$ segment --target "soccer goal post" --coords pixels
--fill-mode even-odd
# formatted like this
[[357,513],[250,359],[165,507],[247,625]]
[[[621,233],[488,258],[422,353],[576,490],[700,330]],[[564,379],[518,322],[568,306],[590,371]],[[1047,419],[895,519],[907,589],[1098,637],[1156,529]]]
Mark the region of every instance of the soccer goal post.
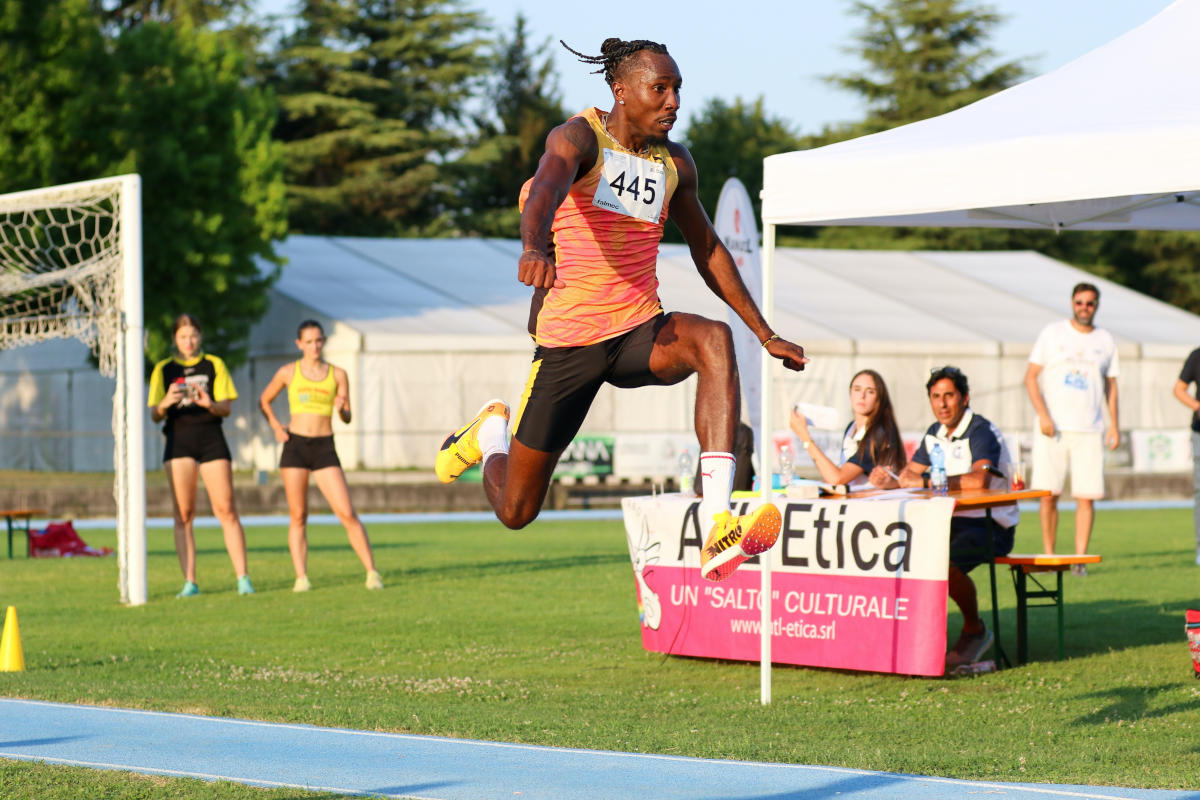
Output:
[[117,379],[113,397],[114,493],[118,514],[117,528],[120,596],[123,603],[137,606],[147,602],[144,435],[143,418],[145,401],[142,284],[142,243],[140,177],[134,174],[0,195],[0,349],[32,344],[52,339],[79,339],[93,350],[102,374]]

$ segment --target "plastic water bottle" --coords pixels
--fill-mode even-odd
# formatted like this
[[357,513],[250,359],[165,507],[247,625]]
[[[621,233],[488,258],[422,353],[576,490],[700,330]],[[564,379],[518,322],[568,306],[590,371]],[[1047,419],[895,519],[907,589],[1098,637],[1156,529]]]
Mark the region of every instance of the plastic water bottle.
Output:
[[786,444],[781,446],[779,453],[780,469],[780,477],[781,487],[786,489],[791,483],[794,477],[794,466],[791,448]]
[[937,494],[946,494],[948,490],[948,483],[945,466],[945,458],[944,453],[939,443],[935,443],[930,453],[930,488]]
[[678,481],[679,491],[683,494],[689,494],[693,493],[694,485],[694,465],[690,450],[684,449],[680,454],[678,468],[679,468]]

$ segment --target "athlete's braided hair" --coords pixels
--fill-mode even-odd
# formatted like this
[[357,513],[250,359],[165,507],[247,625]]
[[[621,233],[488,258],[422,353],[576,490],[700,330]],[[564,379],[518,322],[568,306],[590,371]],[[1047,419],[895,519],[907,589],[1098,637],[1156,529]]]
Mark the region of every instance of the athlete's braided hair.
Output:
[[611,86],[624,61],[639,52],[645,50],[658,54],[669,55],[666,45],[648,40],[639,40],[625,41],[618,38],[608,38],[601,44],[601,56],[589,56],[575,50],[560,39],[560,44],[584,63],[604,66],[592,74],[603,74],[606,82]]

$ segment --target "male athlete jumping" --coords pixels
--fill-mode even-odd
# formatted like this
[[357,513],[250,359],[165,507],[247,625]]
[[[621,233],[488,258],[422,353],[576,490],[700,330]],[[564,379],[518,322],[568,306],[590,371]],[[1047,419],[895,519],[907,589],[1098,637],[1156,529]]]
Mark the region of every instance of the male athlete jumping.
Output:
[[608,113],[592,107],[552,130],[535,175],[522,189],[520,281],[534,288],[529,327],[536,344],[531,373],[517,413],[510,451],[507,405],[497,399],[486,404],[472,421],[446,438],[435,462],[439,480],[449,483],[482,459],[484,490],[500,522],[513,529],[524,527],[539,514],[558,458],[577,433],[601,384],[629,387],[674,384],[698,373],[695,425],[701,448],[702,495],[700,519],[713,521],[701,555],[703,576],[712,581],[723,580],[748,558],[769,549],[777,539],[781,522],[779,511],[769,502],[740,517],[732,516],[729,503],[734,465],[732,449],[740,412],[739,376],[728,325],[683,312],[664,313],[657,295],[657,249],[668,217],[676,223],[706,284],[738,314],[770,354],[795,371],[807,364],[803,348],[779,337],[769,327],[741,279],[733,258],[719,239],[697,196],[697,171],[688,149],[668,139],[680,106],[681,75],[665,46],[651,41],[607,39],[598,57],[576,54],[584,63],[599,64],[615,101]]

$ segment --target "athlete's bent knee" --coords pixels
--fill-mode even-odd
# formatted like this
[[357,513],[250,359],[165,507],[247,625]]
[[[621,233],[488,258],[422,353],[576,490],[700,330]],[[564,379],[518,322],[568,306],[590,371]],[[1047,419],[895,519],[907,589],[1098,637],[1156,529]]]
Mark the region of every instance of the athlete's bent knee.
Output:
[[516,504],[503,504],[494,510],[498,520],[506,527],[512,530],[520,530],[536,519],[540,512],[540,507],[530,503],[518,503]]
[[701,357],[712,362],[720,362],[731,360],[734,348],[731,329],[728,324],[723,322],[708,320],[702,341],[698,343]]

